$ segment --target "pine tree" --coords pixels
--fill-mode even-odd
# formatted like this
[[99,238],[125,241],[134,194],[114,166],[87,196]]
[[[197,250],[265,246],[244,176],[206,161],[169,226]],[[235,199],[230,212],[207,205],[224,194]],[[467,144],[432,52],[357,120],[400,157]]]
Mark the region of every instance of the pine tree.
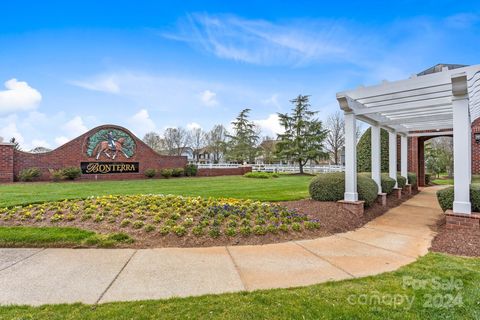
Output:
[[246,162],[253,163],[258,152],[257,144],[259,140],[258,129],[254,123],[248,119],[250,110],[248,108],[241,111],[237,118],[232,122],[233,130],[233,134],[228,136],[230,139],[228,143],[227,155],[227,159],[241,163]]
[[314,117],[317,112],[310,110],[309,96],[303,95],[299,95],[298,97],[290,101],[294,106],[291,114],[285,113],[286,114],[279,113],[280,124],[282,125],[285,131],[283,134],[278,134],[277,152],[280,158],[295,161],[299,166],[300,174],[304,173],[304,167],[309,160],[316,160],[325,158],[326,154],[323,150],[324,148],[323,143],[327,135],[328,131],[323,129],[321,121]]
[[20,146],[20,144],[16,139],[15,137],[12,137],[9,142],[13,144],[14,144],[14,149],[17,150],[21,151],[22,150]]

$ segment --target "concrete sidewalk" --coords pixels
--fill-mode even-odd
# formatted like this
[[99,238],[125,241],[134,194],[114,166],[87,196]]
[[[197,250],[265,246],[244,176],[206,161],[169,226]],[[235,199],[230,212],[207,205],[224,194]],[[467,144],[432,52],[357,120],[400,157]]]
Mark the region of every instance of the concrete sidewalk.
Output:
[[377,274],[394,270],[413,261],[418,257],[427,253],[435,233],[430,226],[435,224],[442,214],[435,197],[436,188],[431,187],[424,189],[416,196],[357,230],[323,238],[258,246],[238,246],[198,248],[118,249],[0,249],[0,304],[26,304],[33,305],[81,302],[90,304],[107,302],[165,298],[272,288],[278,288],[308,285],[333,280],[338,280]]

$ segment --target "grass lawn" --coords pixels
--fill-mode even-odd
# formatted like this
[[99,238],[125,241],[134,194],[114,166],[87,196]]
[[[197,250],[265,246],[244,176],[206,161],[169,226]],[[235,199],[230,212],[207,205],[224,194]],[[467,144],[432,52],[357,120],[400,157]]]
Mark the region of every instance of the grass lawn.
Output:
[[0,307],[0,319],[171,319],[403,319],[480,319],[480,291],[477,286],[480,281],[480,259],[466,258],[431,253],[414,263],[394,272],[372,277],[315,285],[303,288],[267,290],[248,293],[238,293],[186,298],[177,298],[166,300],[110,303],[93,306],[80,304],[66,305],[49,305],[38,307],[18,306]]
[[[432,183],[438,185],[452,185],[454,184],[454,180],[453,178],[449,178],[445,176],[440,176],[440,178],[434,179],[432,179]],[[472,178],[472,183],[480,184],[480,175],[473,175]]]
[[116,242],[131,241],[130,237],[122,234],[101,235],[91,231],[68,227],[16,227],[0,227],[0,247],[31,247],[54,246],[62,247],[80,245],[108,247],[114,246]]
[[195,178],[161,179],[141,180],[80,182],[44,183],[24,183],[4,184],[0,185],[0,207],[56,200],[76,198],[85,198],[92,195],[125,194],[146,194],[157,193],[191,196],[240,198],[264,201],[278,201],[302,199],[308,197],[308,186],[312,176],[283,176],[277,178],[261,179],[246,178],[242,176],[231,176]]

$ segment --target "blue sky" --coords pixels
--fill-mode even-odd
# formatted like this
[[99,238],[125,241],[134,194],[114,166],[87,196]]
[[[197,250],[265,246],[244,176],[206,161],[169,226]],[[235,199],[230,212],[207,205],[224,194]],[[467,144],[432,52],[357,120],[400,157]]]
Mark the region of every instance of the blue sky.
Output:
[[338,109],[334,93],[359,86],[405,78],[437,63],[477,64],[480,50],[480,1],[347,1],[337,2],[301,1],[80,1],[26,1],[21,6],[15,1],[4,2],[0,11],[0,134],[5,140],[15,136],[26,150],[40,145],[53,148],[97,125],[111,123],[125,126],[141,137],[148,131],[162,132],[168,126],[201,127],[208,130],[216,123],[228,124],[242,108],[252,108],[252,118],[270,135],[279,130],[275,113],[289,111],[289,100],[299,94],[310,94],[312,105],[322,119]]

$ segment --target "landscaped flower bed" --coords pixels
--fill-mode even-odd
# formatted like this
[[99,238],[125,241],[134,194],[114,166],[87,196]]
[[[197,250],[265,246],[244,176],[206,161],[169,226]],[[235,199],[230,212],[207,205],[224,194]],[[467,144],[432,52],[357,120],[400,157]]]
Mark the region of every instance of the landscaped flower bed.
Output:
[[121,231],[148,236],[162,237],[175,235],[179,237],[203,237],[216,238],[221,236],[236,237],[264,236],[268,234],[291,233],[297,233],[307,230],[319,229],[320,225],[318,221],[283,206],[250,200],[186,197],[170,195],[143,195],[111,196],[93,197],[82,200],[68,200],[0,209],[0,224],[9,225],[25,224],[32,225],[71,225],[96,229],[104,229]]

